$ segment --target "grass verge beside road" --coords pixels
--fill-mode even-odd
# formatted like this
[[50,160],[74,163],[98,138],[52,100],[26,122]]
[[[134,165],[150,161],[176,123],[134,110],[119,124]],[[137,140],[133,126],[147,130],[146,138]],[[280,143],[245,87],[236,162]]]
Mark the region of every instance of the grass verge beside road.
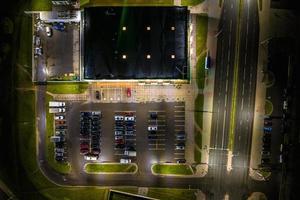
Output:
[[52,100],[53,98],[49,95],[47,95],[46,98],[45,107],[46,105],[46,142],[45,140],[46,148],[46,160],[47,160],[50,167],[57,172],[61,173],[62,174],[67,174],[71,172],[71,165],[67,162],[57,162],[55,159],[55,152],[54,154],[55,145],[54,143],[50,141],[51,136],[55,135],[54,134],[54,114],[49,113],[49,106],[48,102]]
[[83,93],[87,90],[88,86],[88,83],[48,83],[47,87],[47,91],[54,94],[78,94]]
[[32,0],[31,2],[32,2],[31,4],[31,8],[28,8],[34,11],[50,11],[52,9],[52,5],[51,0]]
[[203,127],[203,109],[204,99],[204,95],[202,94],[198,94],[195,100],[195,107],[194,114],[195,120],[200,129],[204,128]]
[[137,166],[134,164],[127,164],[115,163],[111,164],[99,163],[89,163],[84,166],[84,170],[88,173],[135,173],[137,170]]
[[207,38],[208,20],[208,16],[206,15],[197,15],[196,18],[196,53],[197,57],[201,55],[206,49]]
[[193,171],[189,165],[183,164],[153,164],[151,168],[153,173],[160,175],[192,175],[193,173]]
[[197,61],[196,68],[196,81],[198,89],[204,89],[205,83],[205,79],[206,75],[205,70],[205,56],[206,55],[202,54]]
[[181,3],[182,6],[194,6],[199,4],[203,2],[205,0],[182,0]]
[[271,116],[270,115],[272,114],[273,110],[273,106],[272,102],[266,99],[265,102],[265,115]]

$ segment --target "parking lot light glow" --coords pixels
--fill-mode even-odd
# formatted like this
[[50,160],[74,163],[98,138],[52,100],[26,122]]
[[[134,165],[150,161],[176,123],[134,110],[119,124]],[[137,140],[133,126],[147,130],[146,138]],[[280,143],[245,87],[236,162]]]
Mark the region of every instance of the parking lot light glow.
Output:
[[122,29],[124,31],[128,30],[127,29],[126,26],[123,26]]
[[174,25],[173,27],[172,25],[171,30],[174,31],[175,29]]
[[147,31],[150,31],[151,29],[150,25],[149,27],[148,25],[146,28]]
[[122,56],[122,59],[126,59],[127,57],[124,53]]
[[152,58],[151,57],[151,55],[149,54],[145,57],[148,59]]
[[175,59],[175,55],[173,53],[171,56],[172,59]]

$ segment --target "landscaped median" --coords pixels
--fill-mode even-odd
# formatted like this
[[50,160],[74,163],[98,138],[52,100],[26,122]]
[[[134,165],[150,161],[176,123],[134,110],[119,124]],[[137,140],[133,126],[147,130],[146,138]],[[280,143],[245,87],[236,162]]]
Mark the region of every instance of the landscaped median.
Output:
[[194,172],[190,165],[186,164],[167,163],[155,163],[157,164],[153,164],[151,167],[152,174],[157,175],[161,175],[178,176],[193,175],[194,173]]
[[85,172],[91,174],[134,174],[137,172],[138,168],[138,166],[134,163],[125,163],[127,164],[119,163],[87,163],[86,165],[85,163],[84,170]]

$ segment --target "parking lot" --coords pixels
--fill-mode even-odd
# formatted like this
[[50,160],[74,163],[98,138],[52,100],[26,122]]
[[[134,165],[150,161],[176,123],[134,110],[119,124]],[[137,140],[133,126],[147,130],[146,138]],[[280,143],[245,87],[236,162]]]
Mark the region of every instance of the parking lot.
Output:
[[[150,103],[146,104],[124,103],[105,104],[97,103],[75,102],[70,102],[70,108],[67,113],[68,117],[69,135],[68,145],[70,149],[70,161],[75,172],[80,172],[85,162],[92,162],[84,159],[80,154],[80,136],[79,132],[80,128],[80,113],[85,112],[100,111],[102,114],[101,120],[100,155],[97,161],[108,162],[119,162],[123,159],[129,159],[139,165],[140,170],[150,170],[150,165],[154,162],[175,162],[179,159],[184,159],[185,137],[184,111],[185,107],[183,102],[175,103]],[[152,126],[157,127],[155,133],[148,130]],[[125,119],[126,116],[131,116],[135,119]],[[151,113],[156,115],[156,117],[151,117]],[[125,118],[122,119],[116,118],[121,116]],[[135,156],[133,152],[137,152]]]
[[[34,46],[34,57],[36,65],[36,69],[37,73],[36,76],[40,76],[39,73],[40,68],[43,69],[42,73],[46,73],[48,80],[74,80],[79,78],[79,39],[79,24],[74,22],[70,23],[61,23],[55,22],[51,23],[47,23],[36,18],[35,23],[35,31],[33,40]],[[37,80],[40,77],[36,77]]]

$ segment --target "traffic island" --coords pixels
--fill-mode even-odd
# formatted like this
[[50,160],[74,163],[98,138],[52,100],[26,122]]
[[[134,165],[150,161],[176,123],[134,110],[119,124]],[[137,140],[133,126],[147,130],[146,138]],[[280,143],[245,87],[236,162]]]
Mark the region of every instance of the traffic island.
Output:
[[151,166],[151,170],[152,174],[157,175],[175,176],[179,176],[194,175],[194,172],[190,165],[186,164],[183,164],[167,163],[160,164],[156,163],[158,164],[154,164]]
[[84,165],[84,171],[89,174],[135,174],[138,170],[138,166],[134,163],[122,164],[124,163],[88,163]]

